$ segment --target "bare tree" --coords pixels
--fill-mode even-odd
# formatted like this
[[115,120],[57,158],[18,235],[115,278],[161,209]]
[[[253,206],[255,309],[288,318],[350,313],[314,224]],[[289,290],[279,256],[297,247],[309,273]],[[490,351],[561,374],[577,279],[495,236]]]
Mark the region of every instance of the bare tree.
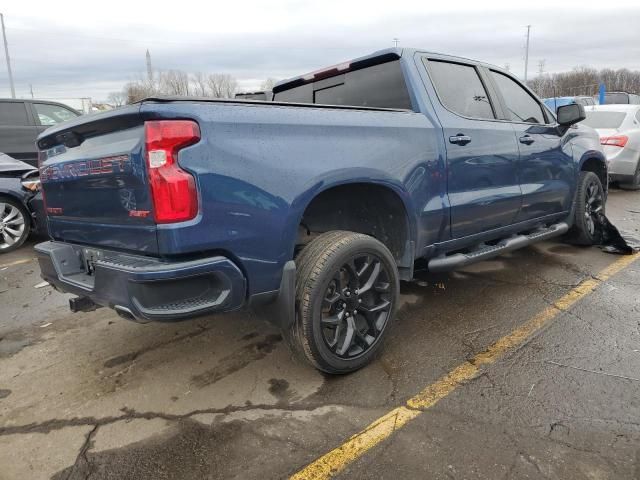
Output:
[[273,90],[273,88],[278,81],[276,79],[269,77],[261,83],[260,89],[263,91],[269,91]]
[[232,98],[237,90],[237,80],[229,74],[209,74],[207,77],[207,84],[209,88],[208,95],[214,98]]
[[126,84],[124,88],[124,92],[126,96],[126,103],[129,104],[139,101],[147,97],[154,95],[155,91],[152,85],[149,85],[148,83],[140,81],[133,81]]
[[127,100],[128,96],[126,91],[121,91],[117,92],[112,92],[108,94],[107,101],[110,105],[117,108],[125,104]]
[[590,96],[598,93],[599,85],[603,83],[607,91],[623,91],[631,93],[640,93],[640,71],[631,71],[627,69],[607,69],[597,70],[588,66],[577,66],[572,71],[552,74],[545,74],[543,69],[538,76],[529,82],[529,86],[541,97],[586,95]]
[[180,70],[166,70],[168,71],[159,72],[157,76],[157,84],[159,92],[166,95],[183,96],[188,96],[190,93],[189,85],[190,83],[188,74]]
[[195,96],[206,97],[208,93],[207,79],[205,74],[201,72],[196,72],[191,76],[192,92]]
[[237,81],[233,76],[226,74],[205,74],[201,72],[197,72],[191,75],[181,70],[168,70],[166,71],[156,71],[152,79],[141,77],[126,84],[122,93],[126,103],[133,103],[154,95],[161,95],[184,96],[193,95],[218,98],[233,98],[237,88]]

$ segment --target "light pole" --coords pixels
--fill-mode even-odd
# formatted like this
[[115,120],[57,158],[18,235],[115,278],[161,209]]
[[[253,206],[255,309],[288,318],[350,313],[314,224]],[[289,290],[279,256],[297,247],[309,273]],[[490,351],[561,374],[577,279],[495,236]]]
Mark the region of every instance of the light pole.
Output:
[[527,25],[526,43],[525,54],[524,80],[526,84],[527,81],[528,73],[529,48],[530,34],[531,25]]
[[11,97],[16,98],[15,94],[15,90],[12,72],[8,47],[6,36],[3,14],[0,13],[0,21],[2,28],[2,33],[3,37],[5,54],[7,66],[9,80],[11,92]]

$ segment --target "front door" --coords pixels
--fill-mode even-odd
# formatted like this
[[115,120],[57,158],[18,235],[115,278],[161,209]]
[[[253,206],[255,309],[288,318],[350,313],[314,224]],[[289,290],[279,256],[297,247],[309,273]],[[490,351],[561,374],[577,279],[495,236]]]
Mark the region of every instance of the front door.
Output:
[[496,110],[475,65],[429,57],[425,63],[438,100],[433,102],[444,133],[447,155],[448,196],[450,205],[451,238],[460,238],[510,225],[515,221],[521,206],[521,193],[517,169],[519,153],[511,124],[497,119]]
[[558,129],[550,115],[545,112],[541,104],[521,84],[511,77],[499,72],[490,70],[489,74],[503,100],[505,114],[511,122],[519,149],[518,171],[523,199],[522,206],[516,221],[524,221],[570,211],[572,196],[572,188],[575,174],[569,135],[560,135],[567,132]]

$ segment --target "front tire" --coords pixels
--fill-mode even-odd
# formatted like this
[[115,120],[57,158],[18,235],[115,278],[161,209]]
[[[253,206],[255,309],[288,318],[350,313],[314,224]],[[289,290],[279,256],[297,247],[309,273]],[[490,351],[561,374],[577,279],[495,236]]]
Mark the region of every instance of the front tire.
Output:
[[28,214],[24,207],[18,201],[8,198],[0,198],[0,254],[9,252],[17,249],[24,243],[30,232],[30,219]]
[[390,324],[394,318],[399,296],[399,279],[397,267],[393,256],[382,243],[368,235],[343,231],[335,231],[322,234],[306,246],[296,260],[298,267],[296,290],[296,319],[291,329],[285,335],[293,349],[298,352],[310,363],[323,372],[334,374],[343,374],[355,371],[369,363],[379,350]]
[[605,196],[603,187],[599,178],[595,173],[587,171],[582,171],[579,176],[576,193],[574,209],[574,223],[568,235],[569,242],[578,245],[597,245],[602,243],[603,232],[601,223],[599,220],[599,215],[604,215],[605,211]]

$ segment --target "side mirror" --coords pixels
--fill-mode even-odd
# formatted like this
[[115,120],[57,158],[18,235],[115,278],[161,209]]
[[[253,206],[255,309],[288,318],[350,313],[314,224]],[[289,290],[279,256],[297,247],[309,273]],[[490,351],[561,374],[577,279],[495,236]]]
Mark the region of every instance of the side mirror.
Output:
[[557,108],[557,119],[559,124],[563,126],[569,126],[579,122],[585,119],[586,117],[584,106],[580,104],[571,104],[567,105],[561,106]]

